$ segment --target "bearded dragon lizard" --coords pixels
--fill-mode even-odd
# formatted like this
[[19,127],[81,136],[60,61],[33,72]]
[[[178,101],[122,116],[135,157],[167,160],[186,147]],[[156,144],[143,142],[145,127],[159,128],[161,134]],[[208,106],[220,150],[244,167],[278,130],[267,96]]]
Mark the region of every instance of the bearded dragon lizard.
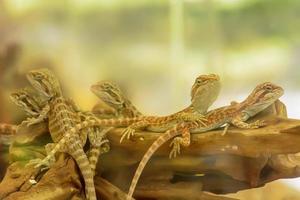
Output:
[[[91,91],[104,102],[114,109],[115,117],[137,117],[142,115],[130,101],[125,97],[120,89],[116,84],[106,81],[101,81],[91,86]],[[208,108],[216,98],[219,92],[220,88],[220,84],[218,75],[212,74],[208,75],[202,75],[197,78],[192,88],[191,93],[192,103],[190,107],[181,112],[186,112],[192,110],[199,112],[204,114]],[[92,148],[91,151],[93,153],[91,157],[91,168],[94,169],[98,159],[99,152],[99,148]],[[96,112],[102,114],[108,114],[107,110],[97,109]],[[151,129],[151,125],[149,128]]]
[[[81,134],[75,129],[71,134],[69,130],[73,129],[76,125],[81,123],[81,118],[69,101],[63,97],[59,82],[53,74],[48,69],[32,70],[27,75],[27,77],[32,86],[46,99],[47,104],[43,108],[38,117],[31,120],[27,125],[38,123],[47,118],[48,120],[49,130],[52,138],[55,143],[61,142],[64,139],[63,145],[55,145],[54,149],[57,151],[66,152],[74,158],[84,178],[87,198],[91,200],[96,200],[96,196],[92,172],[89,163],[89,161],[83,149],[86,138],[86,134]],[[38,167],[42,165],[49,165],[49,160],[41,160],[38,159],[31,161],[31,164],[38,164],[34,167]]]
[[[38,116],[40,111],[41,111],[41,108],[36,97],[35,99],[31,93],[30,95],[29,89],[25,88],[12,93],[10,96],[11,100],[18,106],[23,110],[24,110],[26,114],[29,118],[21,123],[26,123],[27,120],[30,120],[30,118]],[[4,134],[4,136],[13,137],[16,133],[19,125],[10,124],[0,123],[0,128],[1,138]],[[11,139],[5,139],[9,144],[10,140]]]
[[120,88],[114,83],[107,81],[99,81],[91,86],[91,91],[100,99],[113,109],[112,111],[108,111],[101,109],[97,108],[97,104],[93,109],[93,113],[105,114],[110,112],[111,113],[115,113],[113,114],[117,117],[135,117],[142,116],[142,114],[131,102],[128,98],[126,98]]
[[135,173],[134,177],[130,186],[128,195],[127,200],[131,199],[132,196],[140,176],[145,166],[151,157],[156,151],[160,147],[167,141],[181,133],[182,137],[178,137],[174,138],[170,146],[173,146],[173,149],[171,150],[170,157],[174,156],[178,153],[180,153],[180,145],[185,146],[189,146],[190,142],[190,133],[198,133],[207,131],[215,129],[220,127],[226,124],[231,124],[237,127],[242,128],[251,129],[258,128],[265,125],[265,121],[257,121],[253,123],[246,123],[245,121],[254,116],[275,102],[278,98],[282,96],[284,92],[282,88],[272,83],[267,82],[261,84],[257,86],[249,96],[244,101],[240,103],[236,103],[210,111],[205,116],[208,120],[205,125],[192,122],[186,122],[180,123],[162,135],[152,144],[144,155]]
[[[97,115],[115,117],[137,117],[142,115],[133,105],[123,94],[119,87],[114,83],[107,81],[99,81],[91,86],[90,89],[96,96],[112,108],[113,109],[107,110],[108,109],[99,108],[97,104],[94,108],[92,112]],[[100,134],[94,131],[92,134],[89,134],[89,140],[91,144],[90,150],[88,156],[90,161],[90,165],[93,172],[95,172],[96,167],[100,153],[101,153],[101,149],[99,145],[101,142],[103,137],[105,137],[105,133],[112,128],[106,128]]]

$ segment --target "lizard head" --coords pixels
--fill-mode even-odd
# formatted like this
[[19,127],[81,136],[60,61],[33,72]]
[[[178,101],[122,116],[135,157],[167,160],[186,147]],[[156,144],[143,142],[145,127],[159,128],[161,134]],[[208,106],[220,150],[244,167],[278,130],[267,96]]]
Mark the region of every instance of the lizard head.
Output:
[[122,107],[122,106],[124,103],[124,98],[120,89],[117,85],[111,82],[107,81],[101,81],[94,84],[92,85],[90,89],[94,94],[111,107],[116,108]]
[[191,98],[192,104],[199,112],[205,111],[210,107],[217,98],[219,94],[221,87],[220,79],[218,75],[214,74],[210,74],[206,75],[201,75],[197,77],[192,87],[191,92]]
[[61,93],[60,85],[57,79],[51,71],[47,69],[37,69],[39,70],[34,70],[30,71],[27,75],[27,78],[33,87],[40,93],[48,99],[50,99],[55,96],[60,95]]
[[269,82],[264,82],[266,83],[259,84],[252,92],[243,103],[246,107],[245,111],[248,115],[249,116],[253,116],[257,114],[259,112],[263,110],[272,104],[284,94],[284,92],[283,88],[279,86]]
[[11,93],[10,97],[13,102],[22,109],[29,115],[31,116],[35,116],[39,115],[40,111],[40,106],[38,102],[33,96],[33,94],[30,94],[27,89],[21,89],[21,90]]

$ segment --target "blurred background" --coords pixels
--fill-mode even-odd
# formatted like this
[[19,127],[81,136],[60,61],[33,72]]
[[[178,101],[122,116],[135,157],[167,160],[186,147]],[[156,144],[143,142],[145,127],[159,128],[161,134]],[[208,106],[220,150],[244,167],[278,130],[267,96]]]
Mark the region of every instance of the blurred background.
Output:
[[[123,90],[132,101],[143,113],[165,115],[176,111],[188,105],[190,101],[190,88],[198,74],[216,73],[221,76],[223,86],[221,95],[214,107],[227,104],[233,100],[241,100],[260,82],[271,81],[283,86],[286,92],[282,100],[287,106],[289,117],[300,118],[300,108],[298,104],[300,84],[300,27],[300,0],[182,0],[71,0],[67,1],[55,0],[49,1],[27,0],[0,0],[0,122],[18,122],[25,116],[10,102],[9,93],[19,88],[28,85],[24,73],[30,69],[44,67],[53,69],[60,79],[66,95],[73,98],[83,109],[88,110],[97,102],[97,98],[89,91],[89,86],[99,80],[112,80],[121,85]],[[240,192],[236,197],[243,199],[262,199],[299,199],[300,180],[293,179],[274,182],[261,189]]]

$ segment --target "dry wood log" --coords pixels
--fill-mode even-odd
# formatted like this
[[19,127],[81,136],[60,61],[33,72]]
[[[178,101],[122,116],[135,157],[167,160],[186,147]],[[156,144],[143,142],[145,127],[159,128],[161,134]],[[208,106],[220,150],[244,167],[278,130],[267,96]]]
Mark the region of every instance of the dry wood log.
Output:
[[[210,194],[202,191],[212,192],[216,194],[224,194],[250,188],[262,186],[266,183],[280,178],[299,177],[299,172],[297,163],[300,138],[300,120],[290,119],[285,118],[286,113],[282,104],[276,103],[257,118],[263,118],[267,120],[268,126],[254,130],[246,130],[231,128],[226,136],[221,136],[222,130],[217,130],[193,135],[191,146],[183,149],[182,153],[176,159],[168,160],[169,149],[168,143],[156,153],[148,164],[142,176],[135,193],[136,199],[201,199],[229,199],[224,197]],[[83,199],[83,186],[81,176],[73,160],[64,154],[59,154],[58,160],[51,169],[37,175],[38,184],[33,185],[28,181],[37,172],[31,168],[24,168],[24,163],[31,159],[45,156],[43,145],[51,141],[45,123],[28,128],[21,128],[10,148],[10,158],[12,163],[9,167],[5,176],[0,185],[0,199],[69,199]],[[133,140],[119,144],[120,135],[123,129],[114,129],[108,135],[111,145],[111,151],[100,157],[95,183],[98,197],[107,200],[124,199],[134,171],[143,154],[152,143],[161,133],[145,132],[139,132]],[[294,162],[286,164],[283,160],[292,157]],[[271,115],[275,113],[281,117]]]

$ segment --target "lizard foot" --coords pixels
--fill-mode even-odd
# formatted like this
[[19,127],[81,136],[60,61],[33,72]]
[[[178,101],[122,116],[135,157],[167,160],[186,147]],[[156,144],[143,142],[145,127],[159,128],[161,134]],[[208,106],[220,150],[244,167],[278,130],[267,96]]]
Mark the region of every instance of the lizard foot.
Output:
[[169,157],[170,159],[175,158],[176,158],[177,154],[178,154],[179,156],[181,147],[182,139],[181,137],[175,137],[171,143],[170,142],[170,147],[172,147],[171,151],[170,152]]
[[125,138],[129,140],[133,135],[134,137],[135,131],[136,130],[130,127],[127,127],[124,131],[120,140],[120,143],[122,143]]
[[196,124],[196,126],[199,124],[203,124],[201,125],[206,126],[206,122],[208,121],[206,117],[205,119],[205,116],[201,114],[183,114],[182,117],[183,120],[186,121],[192,122]]

